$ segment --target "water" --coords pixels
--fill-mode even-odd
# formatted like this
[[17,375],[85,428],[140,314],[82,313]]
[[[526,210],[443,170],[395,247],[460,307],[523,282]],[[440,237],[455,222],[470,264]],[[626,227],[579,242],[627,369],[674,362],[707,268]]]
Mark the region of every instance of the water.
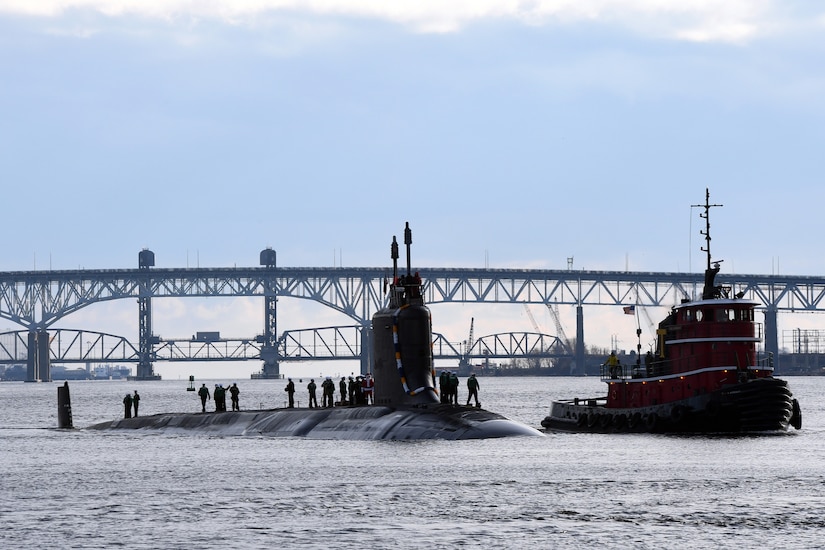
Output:
[[[0,383],[0,519],[0,548],[329,548],[394,548],[454,547],[469,548],[752,548],[820,548],[825,537],[824,405],[825,377],[795,377],[788,380],[803,409],[803,430],[776,437],[683,437],[652,435],[551,434],[545,437],[476,441],[364,442],[57,430],[57,384]],[[70,382],[76,428],[120,416],[123,396],[137,388],[141,396],[141,414],[201,409],[197,398],[182,381],[134,382]],[[602,383],[592,378],[482,378],[480,396],[484,407],[535,427],[548,412],[550,399],[598,394]],[[222,380],[240,383],[242,408],[282,406],[284,381]]]

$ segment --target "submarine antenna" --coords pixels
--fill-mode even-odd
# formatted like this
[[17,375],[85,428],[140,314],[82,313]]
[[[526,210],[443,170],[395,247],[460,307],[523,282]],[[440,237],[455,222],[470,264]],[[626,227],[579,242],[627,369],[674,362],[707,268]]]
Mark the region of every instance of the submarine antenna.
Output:
[[409,226],[409,222],[406,222],[404,237],[404,241],[406,246],[407,264],[407,276],[411,276],[411,247],[412,241],[411,230]]
[[391,245],[391,257],[393,261],[393,284],[396,284],[398,272],[397,263],[399,256],[398,244],[395,235],[393,238]]

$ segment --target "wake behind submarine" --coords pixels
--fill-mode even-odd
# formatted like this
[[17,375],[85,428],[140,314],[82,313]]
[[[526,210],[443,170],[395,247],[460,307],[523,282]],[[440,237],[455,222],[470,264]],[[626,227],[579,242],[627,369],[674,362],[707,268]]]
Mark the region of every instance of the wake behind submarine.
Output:
[[407,264],[406,274],[399,276],[398,269],[399,248],[395,236],[392,242],[393,277],[388,289],[388,305],[373,316],[373,348],[374,406],[343,406],[327,408],[296,408],[214,413],[169,413],[121,419],[94,425],[89,429],[104,430],[179,430],[212,434],[281,437],[303,437],[315,439],[362,440],[482,439],[515,436],[540,436],[544,434],[535,429],[481,408],[441,403],[436,386],[432,349],[432,324],[430,311],[424,304],[421,279],[418,273],[412,274],[410,262],[411,231],[407,222],[404,232]]

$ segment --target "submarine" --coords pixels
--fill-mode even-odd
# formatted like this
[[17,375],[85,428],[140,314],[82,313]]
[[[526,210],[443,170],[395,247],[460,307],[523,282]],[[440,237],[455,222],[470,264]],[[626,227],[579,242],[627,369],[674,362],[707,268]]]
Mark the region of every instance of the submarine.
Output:
[[412,233],[407,221],[404,231],[404,242],[406,246],[406,273],[399,274],[399,245],[394,235],[391,243],[392,281],[383,283],[388,304],[372,317],[373,338],[373,355],[372,374],[374,381],[373,405],[354,405],[323,408],[283,408],[263,410],[205,413],[167,413],[114,420],[90,426],[93,430],[120,430],[175,431],[222,435],[283,437],[343,440],[415,440],[438,439],[452,440],[496,438],[516,436],[544,436],[538,430],[482,408],[442,403],[437,389],[432,349],[432,320],[430,310],[424,303],[421,278],[418,272],[412,273],[410,259],[411,255]]

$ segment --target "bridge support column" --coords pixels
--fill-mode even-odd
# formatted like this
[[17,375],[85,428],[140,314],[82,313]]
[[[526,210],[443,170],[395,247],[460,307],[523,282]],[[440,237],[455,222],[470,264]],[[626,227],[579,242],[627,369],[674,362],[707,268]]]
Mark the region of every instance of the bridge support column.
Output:
[[575,362],[571,374],[581,375],[586,373],[585,364],[584,324],[583,317],[583,306],[579,304],[576,308],[576,335]]
[[[262,339],[261,358],[263,361],[262,371],[259,377],[266,379],[277,379],[282,378],[279,369],[279,358],[277,344],[277,297],[274,293],[274,288],[268,288],[267,293],[264,298],[265,308],[265,322],[264,333]],[[267,283],[268,287],[271,285],[274,287],[274,277],[272,281]]]
[[27,364],[27,374],[26,381],[31,382],[36,382],[38,381],[47,382],[51,381],[50,368],[50,351],[49,347],[50,339],[48,331],[42,330],[28,332],[28,342],[27,349],[28,353]]
[[138,302],[139,310],[139,355],[136,376],[129,378],[135,380],[160,380],[161,376],[154,374],[152,360],[154,356],[154,345],[160,340],[152,334],[151,303],[151,291],[150,284],[151,280],[148,274],[149,268],[154,266],[154,253],[147,249],[143,249],[139,254],[139,269],[146,272],[146,276],[141,278]]
[[362,325],[360,333],[361,343],[360,366],[360,373],[365,376],[367,372],[372,373],[374,369],[372,369],[373,359],[373,346],[372,348],[373,330],[371,325]]
[[265,279],[264,300],[264,334],[257,339],[262,344],[261,351],[261,357],[263,361],[262,372],[253,375],[253,378],[274,379],[280,379],[279,360],[279,351],[277,345],[277,291],[275,270],[276,266],[276,252],[269,247],[260,253],[260,264],[272,271],[271,275]]
[[773,364],[775,368],[779,368],[779,352],[778,339],[777,316],[778,311],[776,307],[770,305],[765,311],[764,332],[765,351],[773,355]]

